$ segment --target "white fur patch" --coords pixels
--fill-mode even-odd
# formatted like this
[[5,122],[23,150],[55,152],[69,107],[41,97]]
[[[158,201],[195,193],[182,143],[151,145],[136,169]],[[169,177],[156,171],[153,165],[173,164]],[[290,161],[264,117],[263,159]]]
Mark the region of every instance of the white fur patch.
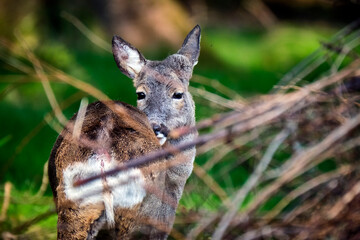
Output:
[[156,136],[159,141],[160,145],[162,145],[166,142],[167,138],[166,136],[165,138],[165,135],[161,133],[158,133]]
[[103,202],[105,207],[106,217],[108,224],[111,224],[114,218],[114,207],[130,208],[139,203],[141,203],[146,194],[144,187],[144,177],[139,169],[131,169],[119,172],[119,173],[95,180],[89,183],[76,187],[72,186],[74,182],[80,179],[84,179],[92,176],[100,174],[105,171],[110,170],[118,165],[113,156],[102,154],[94,154],[85,163],[78,162],[69,166],[63,171],[64,183],[64,189],[67,199],[74,201],[79,202],[81,206],[88,204],[94,204]]
[[109,227],[113,227],[115,225],[114,216],[113,198],[113,196],[110,192],[106,192],[104,193],[103,194],[103,202],[104,202],[106,222],[108,223]]

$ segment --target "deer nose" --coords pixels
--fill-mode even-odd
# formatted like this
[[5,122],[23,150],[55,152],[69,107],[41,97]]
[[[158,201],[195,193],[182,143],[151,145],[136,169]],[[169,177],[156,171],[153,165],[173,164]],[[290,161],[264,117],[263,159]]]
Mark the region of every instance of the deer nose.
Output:
[[157,135],[161,134],[165,137],[167,137],[168,133],[169,133],[169,129],[163,124],[161,124],[153,123],[152,125],[151,123],[154,132],[156,136]]
[[162,145],[166,142],[168,133],[169,133],[169,129],[163,124],[157,124],[153,123],[155,124],[151,124],[154,132],[156,136],[159,141],[160,145]]
[[159,134],[161,130],[161,126],[157,124],[153,124],[153,125],[152,127],[154,132],[157,136]]

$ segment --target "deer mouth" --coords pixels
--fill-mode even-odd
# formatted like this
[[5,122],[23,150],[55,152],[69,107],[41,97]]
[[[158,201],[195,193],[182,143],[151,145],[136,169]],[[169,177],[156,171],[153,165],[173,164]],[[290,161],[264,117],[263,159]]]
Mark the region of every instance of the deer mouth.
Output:
[[166,142],[167,138],[163,133],[160,132],[156,134],[156,136],[159,141],[160,145],[162,145]]

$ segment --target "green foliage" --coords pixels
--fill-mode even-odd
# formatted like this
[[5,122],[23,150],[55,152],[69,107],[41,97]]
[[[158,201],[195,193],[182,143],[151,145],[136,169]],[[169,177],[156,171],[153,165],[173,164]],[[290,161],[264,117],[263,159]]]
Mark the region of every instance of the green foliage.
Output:
[[[27,184],[28,190],[18,190],[13,186],[11,189],[11,194],[10,203],[7,212],[7,217],[4,221],[0,222],[0,232],[10,232],[18,234],[21,238],[23,234],[25,238],[38,239],[56,239],[56,225],[57,217],[54,211],[53,200],[51,196],[42,196],[34,193],[34,189],[29,183]],[[3,205],[4,194],[3,187],[1,187],[0,196],[1,200],[0,205]]]
[[8,135],[0,139],[0,147],[1,147],[7,143],[11,138],[11,135]]
[[205,44],[205,51],[209,51],[216,61],[220,62],[219,66],[212,68],[206,68],[209,60],[207,56],[200,59],[202,66],[199,66],[200,74],[208,77],[217,79],[224,84],[241,93],[247,95],[250,93],[266,92],[271,89],[276,82],[293,66],[320,46],[320,41],[328,38],[331,34],[332,30],[325,28],[284,25],[280,25],[269,31],[250,30],[208,29],[203,37]]

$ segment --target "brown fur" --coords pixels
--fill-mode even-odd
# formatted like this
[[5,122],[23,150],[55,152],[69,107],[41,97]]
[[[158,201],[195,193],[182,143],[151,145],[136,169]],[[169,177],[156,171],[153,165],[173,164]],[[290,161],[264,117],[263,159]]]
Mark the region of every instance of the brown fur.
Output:
[[[66,199],[63,187],[63,179],[62,170],[72,163],[79,161],[84,161],[90,157],[95,151],[90,148],[85,146],[72,138],[72,133],[69,131],[76,118],[76,113],[67,126],[59,136],[52,151],[49,161],[49,166],[55,166],[55,169],[49,167],[49,173],[51,186],[54,193],[58,216],[58,239],[86,239],[92,226],[100,217],[104,210],[104,204],[96,204],[80,207],[75,203]],[[110,139],[102,139],[103,142],[97,142],[97,144],[109,147],[108,151],[113,151],[118,157],[119,163],[124,162],[160,148],[158,141],[153,132],[149,124],[145,115],[137,109],[129,105],[118,102],[115,103],[124,107],[129,117],[137,123],[137,128],[142,128],[141,132],[134,130],[127,120],[119,117],[110,110],[104,103],[98,102],[88,105],[81,133],[81,139],[88,139],[96,142],[98,137],[102,131],[107,131],[110,135]],[[116,223],[115,234],[117,235],[117,239],[121,239],[134,228],[138,210],[140,203],[136,207],[130,210],[122,209],[115,209]],[[146,165],[143,169],[145,173],[145,178],[154,181],[153,176],[158,175]],[[154,164],[159,166],[159,162]]]

